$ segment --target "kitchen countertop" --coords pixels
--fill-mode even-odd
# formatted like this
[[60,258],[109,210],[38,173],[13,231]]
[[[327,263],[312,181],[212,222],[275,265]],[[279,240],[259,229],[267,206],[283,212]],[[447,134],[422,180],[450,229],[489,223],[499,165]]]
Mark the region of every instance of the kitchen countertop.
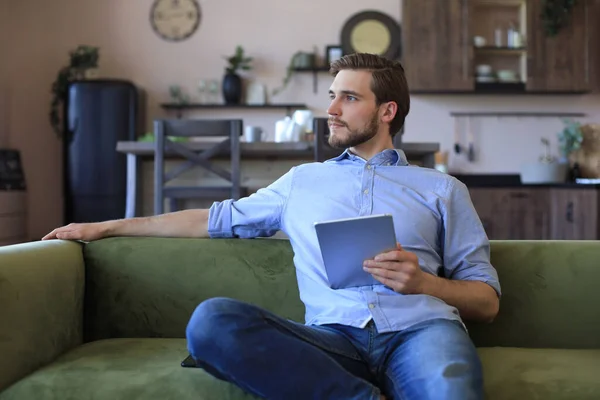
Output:
[[588,184],[577,183],[573,182],[555,183],[525,184],[521,183],[520,176],[519,174],[457,174],[449,173],[465,184],[468,188],[562,188],[595,189],[600,188],[600,183]]
[[[312,159],[314,156],[314,146],[312,142],[240,142],[241,152],[242,159],[291,159],[295,158],[302,159]],[[118,152],[150,157],[154,154],[154,142],[130,141],[118,141],[117,146]],[[409,159],[432,155],[440,149],[439,143],[429,143],[407,142],[402,144],[401,148],[406,154]],[[192,150],[197,151],[204,150],[213,146],[215,141],[208,141],[207,140],[186,142],[186,147]],[[340,150],[332,150],[327,154],[327,158],[331,158],[340,154]]]

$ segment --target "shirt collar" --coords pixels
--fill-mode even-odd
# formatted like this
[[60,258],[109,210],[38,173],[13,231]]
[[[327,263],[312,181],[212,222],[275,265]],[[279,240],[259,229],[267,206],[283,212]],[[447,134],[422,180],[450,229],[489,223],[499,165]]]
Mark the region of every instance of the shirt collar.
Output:
[[351,161],[361,162],[377,166],[406,166],[408,163],[405,153],[399,149],[386,149],[376,155],[367,161],[361,157],[353,153],[347,148],[343,153],[336,157],[328,160],[328,162],[338,162],[347,159]]

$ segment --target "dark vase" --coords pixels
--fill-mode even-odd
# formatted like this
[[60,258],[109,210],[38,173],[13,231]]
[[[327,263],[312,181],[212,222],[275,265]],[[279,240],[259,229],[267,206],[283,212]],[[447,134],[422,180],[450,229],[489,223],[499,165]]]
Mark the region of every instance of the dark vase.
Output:
[[242,94],[242,82],[240,76],[234,73],[227,73],[224,77],[222,85],[222,90],[224,99],[226,104],[239,104],[241,100]]

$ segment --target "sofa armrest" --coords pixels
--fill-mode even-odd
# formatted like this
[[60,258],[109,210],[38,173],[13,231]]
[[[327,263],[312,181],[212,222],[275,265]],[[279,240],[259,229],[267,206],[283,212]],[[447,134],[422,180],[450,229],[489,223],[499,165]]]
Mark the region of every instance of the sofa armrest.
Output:
[[74,242],[55,240],[51,241],[36,242],[0,247],[0,392],[13,383],[50,362],[64,352],[82,343],[84,276],[84,265],[81,244]]

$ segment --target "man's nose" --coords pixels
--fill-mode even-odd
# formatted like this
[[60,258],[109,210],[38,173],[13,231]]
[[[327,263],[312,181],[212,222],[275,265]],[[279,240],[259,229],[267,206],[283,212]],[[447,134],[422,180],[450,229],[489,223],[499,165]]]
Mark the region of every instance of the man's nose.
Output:
[[327,110],[327,113],[332,116],[340,116],[341,114],[341,110],[336,100],[334,100],[336,99],[332,100]]

